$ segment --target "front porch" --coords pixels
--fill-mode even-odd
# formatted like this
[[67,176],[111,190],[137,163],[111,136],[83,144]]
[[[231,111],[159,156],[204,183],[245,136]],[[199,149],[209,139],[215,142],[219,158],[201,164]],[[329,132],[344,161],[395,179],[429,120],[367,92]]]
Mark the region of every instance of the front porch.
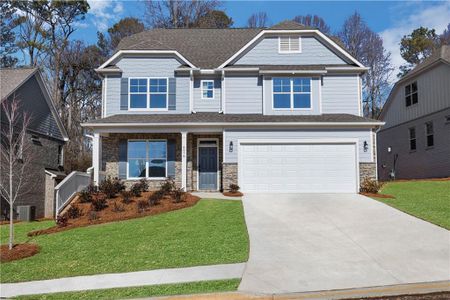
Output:
[[182,132],[161,132],[127,133],[119,132],[95,133],[93,147],[94,182],[98,184],[104,177],[117,177],[122,179],[128,187],[141,178],[147,178],[151,189],[158,189],[161,183],[168,178],[173,178],[177,186],[183,188],[187,191],[221,191],[229,186],[228,180],[223,181],[223,132]]

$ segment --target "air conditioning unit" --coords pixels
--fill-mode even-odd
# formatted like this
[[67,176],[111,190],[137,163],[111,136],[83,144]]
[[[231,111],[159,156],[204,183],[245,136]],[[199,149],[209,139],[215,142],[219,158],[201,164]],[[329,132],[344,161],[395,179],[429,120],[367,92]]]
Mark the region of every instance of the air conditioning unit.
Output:
[[29,205],[25,205],[23,206],[17,206],[18,218],[18,220],[23,221],[31,221],[35,220],[36,216],[36,207],[34,206]]

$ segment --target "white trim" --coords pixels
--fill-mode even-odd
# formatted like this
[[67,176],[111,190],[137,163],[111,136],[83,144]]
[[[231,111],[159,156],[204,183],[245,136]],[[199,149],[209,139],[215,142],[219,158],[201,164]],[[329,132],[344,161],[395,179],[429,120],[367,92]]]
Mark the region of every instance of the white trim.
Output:
[[266,76],[262,75],[262,111],[263,115],[266,115],[266,95],[265,97],[266,92],[265,77]]
[[224,109],[225,95],[226,95],[225,90],[225,72],[226,71],[222,70],[221,79],[221,89],[220,106],[220,113],[224,113]]
[[362,111],[362,90],[361,78],[362,77],[358,76],[355,78],[357,79],[358,97],[358,106],[359,116],[362,116],[363,112]]
[[[168,158],[167,160],[168,152],[167,154],[168,148],[168,140],[166,139],[127,139],[127,151],[126,172],[126,179],[129,180],[139,180],[143,178],[147,179],[148,180],[165,180],[169,177],[167,175],[168,169]],[[156,141],[164,141],[166,144],[165,173],[165,177],[148,177],[149,165],[149,142],[153,142]],[[146,142],[146,148],[145,169],[145,177],[130,177],[129,174],[129,142],[142,142],[142,141]]]
[[371,157],[370,158],[370,162],[374,162],[374,139],[373,132],[371,129],[370,134],[370,146],[369,144],[370,149],[370,153]]
[[[168,111],[169,91],[169,78],[167,77],[129,77],[128,80],[128,111]],[[147,81],[146,101],[147,108],[131,108],[131,93],[130,89],[131,87],[130,83],[132,79],[146,79]],[[153,93],[150,90],[150,80],[152,79],[165,79],[166,81],[166,107],[164,108],[150,108],[150,95]],[[133,92],[133,94],[145,94],[142,92]],[[155,94],[159,94],[161,95],[164,93],[158,92],[153,92]]]
[[45,170],[45,174],[49,175],[51,178],[52,179],[56,178],[58,176],[56,174],[49,172],[51,171]]
[[103,117],[106,117],[107,113],[106,115],[107,101],[107,86],[108,76],[105,76],[104,79],[104,104],[103,113]]
[[185,191],[187,191],[187,131],[181,131],[181,146],[182,166],[181,165],[182,172],[182,179],[181,184],[182,184],[181,188]]
[[375,164],[375,168],[376,172],[375,177],[377,181],[378,179],[378,154],[377,149],[378,151],[377,138],[377,131],[372,131],[372,133],[374,137],[374,145],[371,146],[374,148],[375,148],[375,161],[374,159]]
[[319,114],[322,114],[322,88],[323,76],[319,76],[321,77],[318,77],[319,93]]
[[[312,83],[312,78],[310,77],[272,77],[271,82],[272,80],[271,90],[272,106],[272,110],[275,111],[312,111],[313,109],[313,104]],[[274,105],[274,96],[275,92],[273,91],[273,87],[274,85],[273,80],[276,78],[288,78],[290,81],[290,108],[275,108]],[[309,79],[310,85],[310,91],[309,93],[301,92],[294,92],[293,89],[293,79],[296,78]],[[294,94],[309,94],[310,96],[310,107],[308,108],[295,108],[294,105]],[[283,94],[287,94],[287,92],[281,92],[282,95]],[[277,94],[280,94],[280,92],[277,92]]]
[[173,50],[120,50],[117,52],[98,68],[97,70],[102,70],[112,62],[121,56],[125,54],[172,54],[178,57],[189,65],[190,67],[195,68],[195,66],[177,51]]
[[194,94],[193,96],[194,86],[194,81],[193,70],[191,70],[190,73],[189,91],[189,112],[192,113],[193,111],[193,102]]
[[92,165],[94,169],[94,173],[93,180],[95,185],[98,185],[100,182],[101,162],[102,161],[101,156],[102,152],[101,151],[101,135],[98,133],[94,133],[94,135],[92,141],[93,145],[92,156]]
[[[214,100],[215,98],[215,80],[211,80],[209,79],[207,80],[200,80],[200,89],[201,99],[204,100]],[[204,90],[203,83],[212,83],[212,98],[208,98],[208,97],[205,98],[203,94]],[[207,89],[206,91],[208,91]]]
[[317,35],[329,44],[334,48],[340,53],[354,63],[360,67],[364,67],[364,65],[358,61],[348,53],[341,47],[325,35],[318,30],[311,30],[264,30],[262,31],[245,45],[238,51],[232,56],[219,66],[219,68],[223,68],[235,59],[248,48],[257,41],[261,37],[266,34],[278,34],[287,33],[291,34],[300,33],[298,34],[307,33],[312,33]]
[[259,74],[321,74],[319,75],[327,74],[327,71],[325,70],[263,70],[259,71]]
[[[296,37],[290,36],[279,36],[278,39],[278,53],[281,54],[292,54],[301,53],[302,51],[302,49],[301,36]],[[281,50],[281,38],[288,38],[289,40],[289,49],[290,50],[286,51]],[[297,50],[291,50],[291,40],[297,38],[299,43],[299,49]]]
[[220,190],[220,182],[219,165],[220,161],[219,160],[219,139],[217,138],[197,138],[197,165],[196,163],[197,171],[197,188],[196,186],[197,191],[200,191],[199,186],[200,179],[199,160],[199,149],[202,147],[215,147],[212,145],[203,145],[205,146],[200,145],[200,141],[215,141],[216,143],[215,148],[216,146],[217,160],[217,170],[216,174],[217,178],[217,184],[216,182],[217,191]]

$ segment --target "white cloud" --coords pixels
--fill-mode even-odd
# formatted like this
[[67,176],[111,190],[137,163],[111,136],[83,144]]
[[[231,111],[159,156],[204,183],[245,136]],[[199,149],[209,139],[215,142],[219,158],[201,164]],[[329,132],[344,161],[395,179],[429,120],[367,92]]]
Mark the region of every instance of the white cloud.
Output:
[[92,16],[91,20],[96,27],[98,31],[103,31],[107,30],[111,23],[119,19],[120,15],[123,11],[123,6],[121,2],[108,0],[88,0],[89,6],[90,4],[90,9],[88,13]]
[[122,13],[123,11],[123,6],[121,2],[117,2],[117,3],[114,8],[113,12],[117,14]]
[[[425,3],[420,3],[414,2],[414,6],[403,3],[402,6],[397,7],[395,12],[393,12],[396,16],[397,21],[394,26],[383,31],[380,34],[383,39],[383,42],[386,49],[391,52],[392,61],[396,69],[393,74],[395,76],[398,72],[399,66],[405,63],[400,54],[400,41],[403,36],[411,33],[415,29],[421,26],[435,29],[437,34],[441,34],[449,22],[450,10],[450,2],[442,2],[435,5],[426,7]],[[409,10],[409,15],[405,15],[405,9]],[[411,9],[415,13],[411,14]]]

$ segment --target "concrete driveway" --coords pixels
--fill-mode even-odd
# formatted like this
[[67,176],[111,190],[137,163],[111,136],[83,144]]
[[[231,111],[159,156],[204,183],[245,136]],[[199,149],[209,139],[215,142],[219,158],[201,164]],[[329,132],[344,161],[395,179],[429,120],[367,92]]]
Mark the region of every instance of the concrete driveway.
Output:
[[272,194],[250,194],[243,197],[245,217],[250,237],[250,255],[239,290],[257,293],[284,293],[367,287],[423,282],[450,280],[450,232],[444,229],[401,212],[381,203],[363,196],[354,194]]

